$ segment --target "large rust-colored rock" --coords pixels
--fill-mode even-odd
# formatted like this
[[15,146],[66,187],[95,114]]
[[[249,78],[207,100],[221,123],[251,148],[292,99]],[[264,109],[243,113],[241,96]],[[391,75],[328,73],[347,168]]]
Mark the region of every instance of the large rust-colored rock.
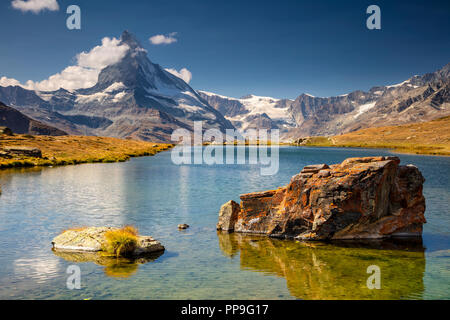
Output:
[[412,165],[399,166],[400,160],[396,157],[367,157],[347,159],[339,165],[323,165],[309,166],[293,177],[287,186],[274,190],[241,195],[241,203],[237,218],[233,228],[235,232],[263,234],[275,237],[292,238],[307,240],[353,239],[373,239],[394,236],[421,236],[422,226],[426,221],[424,216],[425,208],[425,200],[422,192],[424,179],[418,168]]

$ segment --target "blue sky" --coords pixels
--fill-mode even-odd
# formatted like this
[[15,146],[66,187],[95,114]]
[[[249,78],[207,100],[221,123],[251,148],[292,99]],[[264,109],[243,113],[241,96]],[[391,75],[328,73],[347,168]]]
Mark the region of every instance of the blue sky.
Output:
[[[366,90],[373,86],[398,83],[413,75],[433,71],[450,62],[450,1],[345,1],[315,1],[192,0],[188,1],[150,0],[106,1],[94,0],[58,0],[59,11],[25,12],[12,8],[11,0],[3,0],[0,4],[0,34],[1,44],[0,75],[24,82],[30,79],[36,81],[43,80],[75,63],[75,55],[99,45],[103,37],[119,37],[124,29],[135,34],[147,50],[151,60],[167,68],[188,69],[192,74],[191,87],[230,96],[239,97],[249,93],[280,98],[294,98],[304,92],[317,96],[327,96],[343,94],[357,89]],[[81,7],[82,30],[68,30],[66,26],[66,9],[71,3]],[[365,9],[373,3],[381,7],[381,30],[367,30]],[[148,37],[160,34],[167,35],[173,32],[177,41],[166,45],[152,45]]]

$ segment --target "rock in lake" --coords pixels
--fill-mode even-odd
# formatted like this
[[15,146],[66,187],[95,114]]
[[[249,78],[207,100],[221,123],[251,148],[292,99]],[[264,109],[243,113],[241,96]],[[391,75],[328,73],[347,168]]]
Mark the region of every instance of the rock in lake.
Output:
[[[106,242],[105,233],[109,231],[118,230],[118,228],[106,227],[86,227],[88,228],[70,229],[65,231],[52,240],[53,249],[61,251],[70,251],[93,252],[102,251]],[[165,250],[164,246],[158,241],[149,236],[137,236],[137,244],[135,250],[134,248],[133,256],[137,256],[146,254]]]
[[221,208],[219,214],[219,221],[217,225],[217,229],[219,230],[226,231],[232,231],[234,230],[234,226],[237,220],[239,212],[240,212],[240,208],[239,204],[232,200],[230,200],[230,201],[224,204]]
[[240,195],[241,202],[240,207],[231,201],[221,207],[217,228],[220,230],[269,235],[273,237],[290,238],[305,240],[356,239],[377,239],[395,236],[420,236],[425,219],[425,199],[422,193],[424,179],[418,168],[412,165],[401,166],[399,157],[367,157],[346,159],[343,163],[328,166],[324,164],[309,166],[293,177],[288,185],[275,190]]

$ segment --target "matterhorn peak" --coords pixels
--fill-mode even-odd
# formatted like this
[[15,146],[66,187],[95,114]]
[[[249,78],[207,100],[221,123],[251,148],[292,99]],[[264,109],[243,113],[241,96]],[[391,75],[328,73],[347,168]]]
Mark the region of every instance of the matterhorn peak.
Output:
[[[28,92],[42,108],[34,114],[45,123],[56,123],[58,128],[72,134],[103,135],[124,138],[130,137],[134,139],[169,142],[174,129],[183,128],[192,131],[194,121],[204,121],[204,129],[215,128],[223,131],[234,128],[232,124],[206,102],[200,98],[194,90],[180,78],[167,71],[159,65],[150,61],[146,50],[132,33],[124,31],[120,38],[120,46],[126,47],[123,53],[117,61],[113,61],[101,69],[98,75],[97,82],[93,87],[79,89],[72,92],[62,90],[51,92],[38,93],[47,100],[43,100],[32,91]],[[0,98],[10,104],[16,104],[21,93],[13,89],[5,93],[0,86]],[[48,116],[49,109],[56,111],[50,120]],[[28,103],[23,99],[24,110]]]
[[142,46],[135,36],[135,35],[130,32],[127,30],[125,30],[122,34],[120,39],[122,43],[128,45],[131,49],[142,48]]

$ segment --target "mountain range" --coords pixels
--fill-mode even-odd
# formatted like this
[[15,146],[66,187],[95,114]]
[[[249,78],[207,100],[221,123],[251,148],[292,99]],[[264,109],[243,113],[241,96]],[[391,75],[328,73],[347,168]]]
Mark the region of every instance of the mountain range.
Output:
[[280,129],[282,140],[287,141],[301,137],[320,135],[336,135],[374,126],[393,125],[426,121],[450,114],[450,64],[435,72],[413,77],[399,84],[373,87],[367,92],[358,90],[344,95],[332,97],[316,97],[303,93],[295,99],[280,99],[250,95],[238,99],[200,90],[196,91],[184,81],[150,60],[146,51],[132,34],[126,31],[121,35],[120,44],[129,48],[120,60],[103,68],[99,73],[96,84],[89,88],[70,90],[61,88],[55,91],[32,90],[18,85],[0,86],[0,101],[16,109],[29,118],[69,134],[107,136],[169,143],[172,131],[178,127],[193,132],[193,121],[202,120],[204,129],[216,128],[222,131],[235,128],[241,131],[252,128]]
[[450,114],[450,63],[440,70],[420,76],[415,76],[399,84],[387,86],[378,86],[371,88],[368,92],[358,90],[344,95],[332,97],[317,97],[307,94],[302,94],[294,100],[249,95],[238,99],[204,91],[198,91],[199,95],[220,112],[237,128],[243,130],[251,128],[279,129],[284,140],[308,136],[321,136],[336,135],[364,128],[391,125],[398,125],[432,120]]
[[107,136],[164,142],[169,141],[172,131],[177,128],[184,128],[193,132],[193,121],[199,120],[203,121],[203,129],[216,128],[223,131],[234,126],[199,96],[186,82],[170,73],[157,64],[150,61],[145,50],[131,33],[124,31],[120,39],[120,45],[128,45],[128,50],[121,60],[102,69],[98,76],[98,80],[94,87],[69,91],[61,88],[55,91],[43,91],[29,90],[19,86],[0,87],[0,101],[18,110],[32,118],[60,129],[70,134]]

